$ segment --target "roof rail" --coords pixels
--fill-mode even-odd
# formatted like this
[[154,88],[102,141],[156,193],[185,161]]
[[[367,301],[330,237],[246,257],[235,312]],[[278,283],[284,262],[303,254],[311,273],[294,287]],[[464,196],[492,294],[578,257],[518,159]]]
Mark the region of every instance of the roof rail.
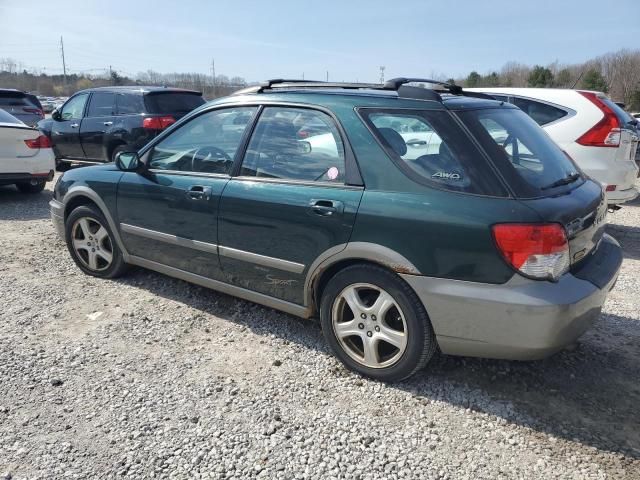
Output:
[[384,89],[391,90],[398,90],[402,86],[408,83],[427,83],[441,86],[445,90],[453,94],[462,94],[462,87],[457,85],[435,80],[422,78],[410,78],[400,77],[386,81],[384,85]]

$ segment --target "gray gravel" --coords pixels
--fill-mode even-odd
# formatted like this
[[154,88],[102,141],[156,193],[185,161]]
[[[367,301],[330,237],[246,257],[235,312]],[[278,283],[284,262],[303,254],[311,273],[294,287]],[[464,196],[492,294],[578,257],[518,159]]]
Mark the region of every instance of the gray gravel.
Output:
[[0,189],[0,474],[0,479],[106,478],[323,479],[361,479],[640,478],[640,207],[640,201],[610,216],[610,229],[626,249],[623,271],[600,320],[576,348],[543,361],[523,363],[437,356],[422,373],[396,386],[366,380],[345,371],[326,349],[318,325],[140,269],[117,281],[101,281],[81,274],[54,233],[48,217],[49,189],[37,196],[24,196],[8,186]]

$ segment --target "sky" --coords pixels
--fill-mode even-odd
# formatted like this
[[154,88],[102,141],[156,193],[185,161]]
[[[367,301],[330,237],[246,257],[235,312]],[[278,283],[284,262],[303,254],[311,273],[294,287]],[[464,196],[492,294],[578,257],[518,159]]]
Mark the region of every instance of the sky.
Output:
[[144,71],[210,73],[213,58],[217,75],[239,76],[251,81],[278,78],[326,79],[337,81],[379,81],[381,66],[386,66],[385,77],[410,76],[460,77],[473,70],[485,73],[500,69],[508,60],[528,64],[575,63],[621,48],[640,48],[640,0],[444,0],[436,1],[322,0],[212,1],[200,0],[88,0],[80,1],[0,0],[0,58],[9,57],[47,73],[61,73],[60,36],[64,38],[65,56],[68,72],[99,73],[110,67],[128,76]]

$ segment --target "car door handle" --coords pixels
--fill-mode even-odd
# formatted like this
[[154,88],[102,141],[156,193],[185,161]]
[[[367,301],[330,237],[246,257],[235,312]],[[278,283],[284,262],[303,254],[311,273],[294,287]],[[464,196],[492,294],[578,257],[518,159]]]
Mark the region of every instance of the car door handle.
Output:
[[76,128],[80,125],[76,123],[72,124],[69,126],[72,128]]
[[333,200],[325,200],[321,199],[319,200],[312,200],[310,203],[310,207],[312,212],[317,215],[327,217],[334,216],[343,212],[343,206],[342,202]]
[[111,121],[107,121],[103,122],[103,125],[108,126],[114,125],[113,124],[113,122]]
[[211,196],[212,192],[211,187],[198,185],[195,185],[190,187],[186,194],[187,197],[192,200],[209,200]]

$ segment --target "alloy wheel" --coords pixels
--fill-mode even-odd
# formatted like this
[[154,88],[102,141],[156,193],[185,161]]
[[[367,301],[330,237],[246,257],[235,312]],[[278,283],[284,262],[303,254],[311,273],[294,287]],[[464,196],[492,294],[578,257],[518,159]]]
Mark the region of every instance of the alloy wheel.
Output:
[[85,267],[95,271],[102,271],[108,269],[113,260],[113,244],[108,232],[104,226],[94,218],[85,217],[81,217],[74,222],[71,232],[71,237],[73,248],[78,257]]
[[340,345],[349,356],[360,364],[370,368],[384,368],[392,365],[399,361],[406,349],[408,336],[407,323],[400,307],[391,295],[380,287],[366,283],[348,285],[334,300],[332,311],[332,324],[335,335]]

